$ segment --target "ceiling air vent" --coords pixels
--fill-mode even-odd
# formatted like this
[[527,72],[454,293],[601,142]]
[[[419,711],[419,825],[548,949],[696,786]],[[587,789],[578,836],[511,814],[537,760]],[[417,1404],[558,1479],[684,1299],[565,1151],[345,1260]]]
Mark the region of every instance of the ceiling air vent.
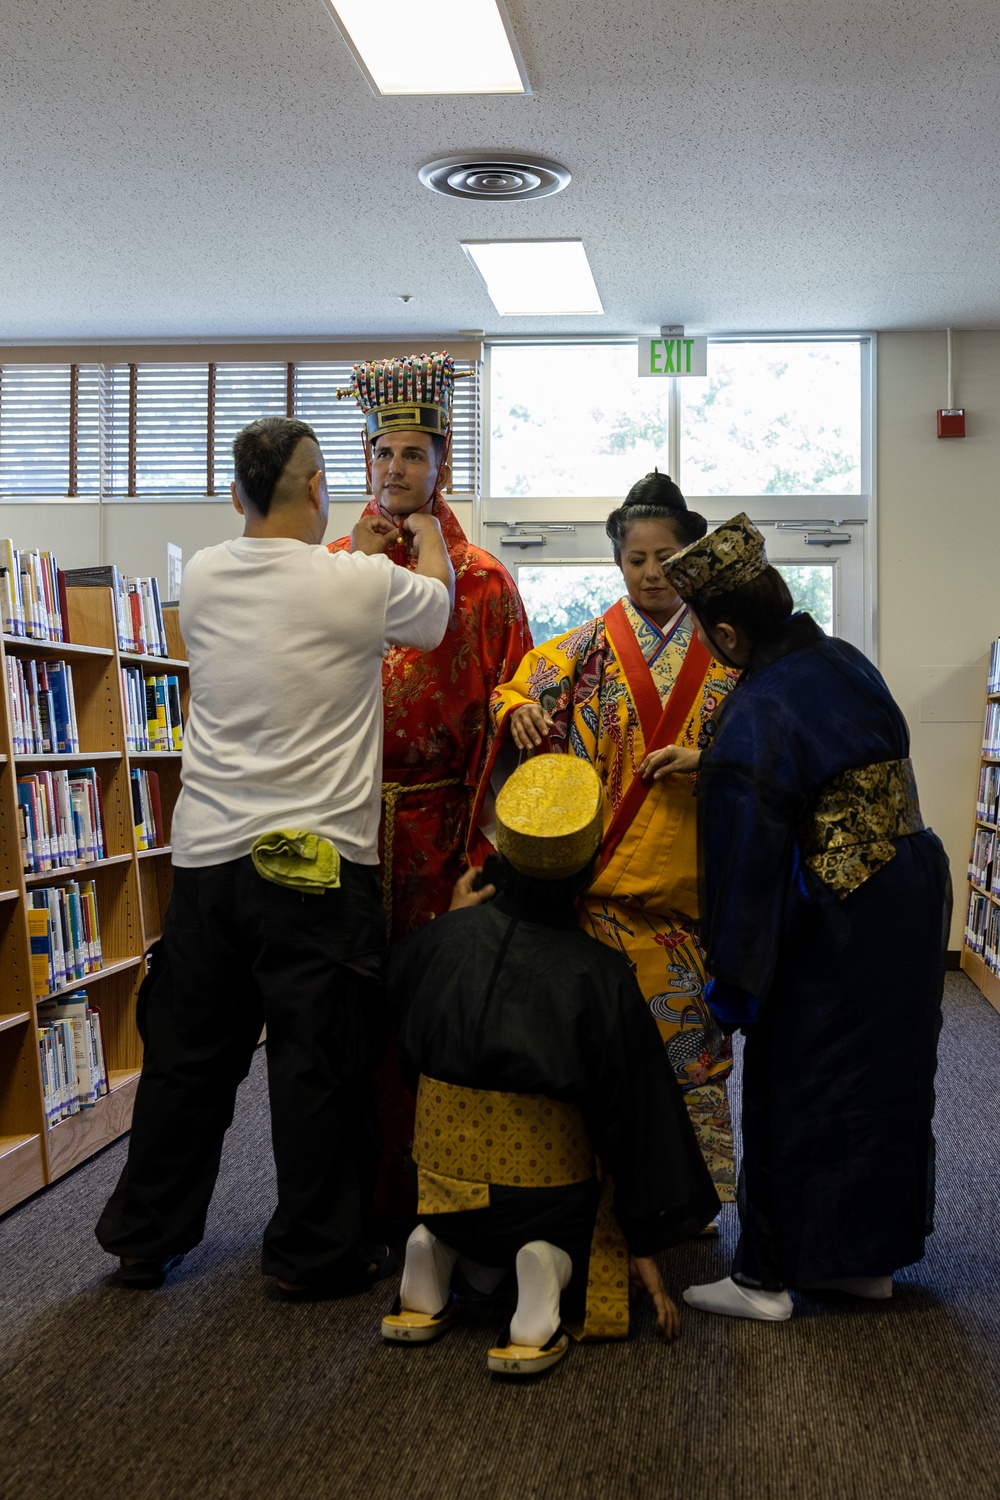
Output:
[[561,191],[571,180],[571,173],[557,162],[542,157],[526,158],[497,154],[453,156],[428,162],[419,171],[420,181],[430,190],[443,194],[467,199],[511,201],[544,197]]

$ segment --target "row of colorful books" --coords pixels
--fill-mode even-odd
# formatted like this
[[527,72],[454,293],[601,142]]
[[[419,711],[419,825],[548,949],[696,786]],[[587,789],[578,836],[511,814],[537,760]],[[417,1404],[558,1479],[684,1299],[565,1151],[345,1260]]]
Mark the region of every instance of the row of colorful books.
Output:
[[51,1128],[62,1120],[95,1105],[98,1099],[107,1094],[109,1086],[99,1010],[90,1006],[86,991],[73,991],[59,1002],[43,1002],[37,1009],[39,1023],[38,1031],[46,1127]]
[[35,772],[17,778],[17,792],[23,869],[27,873],[44,873],[61,867],[95,862],[106,857],[101,781],[94,767]]
[[124,665],[121,669],[126,721],[126,746],[129,751],[139,752],[181,750],[183,737],[183,718],[181,713],[179,679],[176,675],[145,676],[141,667]]
[[129,577],[121,573],[114,564],[67,570],[65,576],[68,585],[106,587],[111,588],[114,602],[119,650],[131,653],[169,656],[157,577]]
[[987,689],[987,693],[1000,693],[1000,637],[991,643]]
[[47,551],[15,549],[10,539],[0,540],[0,606],[4,634],[51,641],[68,642],[68,613],[66,601],[66,579],[52,554]]
[[165,847],[166,841],[158,776],[156,772],[136,767],[130,774],[136,846],[139,851]]
[[1000,907],[991,902],[986,916],[982,950],[985,962],[994,973],[1000,973]]
[[995,703],[989,702],[986,707],[982,752],[986,756],[1000,756],[1000,702]]
[[984,950],[985,932],[991,903],[988,896],[970,887],[969,899],[964,934],[965,945],[974,953],[982,954]]
[[989,891],[991,887],[991,880],[995,879],[994,872],[994,855],[996,840],[996,833],[991,829],[977,828],[974,835],[969,867],[969,880],[981,889]]
[[7,656],[6,662],[12,719],[12,740],[15,754],[73,753],[79,751],[79,735],[71,664],[60,660],[46,662]]
[[28,893],[28,916],[34,994],[36,998],[43,998],[103,968],[103,958],[95,886],[93,880],[84,882],[68,881],[61,885],[41,888]]
[[976,818],[980,821],[996,824],[998,820],[998,799],[1000,799],[1000,765],[992,764],[981,765],[976,807]]

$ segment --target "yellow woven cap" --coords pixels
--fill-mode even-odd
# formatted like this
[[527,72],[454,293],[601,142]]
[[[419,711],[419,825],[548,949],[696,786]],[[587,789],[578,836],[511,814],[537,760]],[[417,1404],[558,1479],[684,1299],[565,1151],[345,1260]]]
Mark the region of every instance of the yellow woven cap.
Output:
[[540,879],[564,879],[584,869],[600,844],[603,820],[603,794],[600,780],[591,765],[573,754],[553,754],[535,756],[520,766],[504,785],[496,800],[496,847],[519,872]]

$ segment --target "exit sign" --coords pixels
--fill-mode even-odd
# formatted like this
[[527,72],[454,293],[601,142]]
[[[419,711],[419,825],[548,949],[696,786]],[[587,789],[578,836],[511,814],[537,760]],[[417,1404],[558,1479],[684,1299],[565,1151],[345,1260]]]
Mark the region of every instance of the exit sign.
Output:
[[638,343],[638,376],[684,377],[707,376],[708,337],[681,337],[671,338],[639,338]]

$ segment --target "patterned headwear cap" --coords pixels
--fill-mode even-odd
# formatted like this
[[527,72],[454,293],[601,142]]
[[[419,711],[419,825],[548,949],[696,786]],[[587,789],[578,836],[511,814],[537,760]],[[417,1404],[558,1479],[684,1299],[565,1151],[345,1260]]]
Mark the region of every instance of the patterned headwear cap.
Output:
[[584,869],[600,845],[603,827],[603,789],[594,767],[572,754],[551,753],[535,756],[520,766],[506,782],[496,799],[496,847],[520,873],[538,879],[555,880],[568,878]]
[[420,430],[443,436],[447,435],[451,424],[451,410],[455,376],[453,358],[445,351],[356,363],[353,368],[351,389],[366,419],[366,428],[369,439],[392,430]]
[[701,539],[689,545],[663,563],[664,574],[679,596],[685,601],[729,593],[765,572],[768,567],[764,538],[745,513],[740,513]]

